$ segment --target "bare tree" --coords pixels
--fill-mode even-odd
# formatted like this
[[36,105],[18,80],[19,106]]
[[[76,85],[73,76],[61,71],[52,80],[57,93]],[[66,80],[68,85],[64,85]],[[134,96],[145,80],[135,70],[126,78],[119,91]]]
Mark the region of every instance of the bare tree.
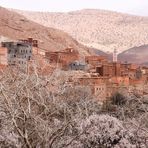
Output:
[[[57,69],[48,76],[43,76],[39,71],[37,66],[33,65],[30,72],[27,72],[21,69],[13,67],[10,67],[1,73],[0,78],[0,147],[18,147],[30,148],[34,147],[41,148],[43,147],[48,148],[61,148],[65,147],[72,148],[95,147],[108,147],[112,146],[114,147],[128,144],[131,146],[144,147],[147,143],[147,108],[144,102],[138,99],[134,100],[134,97],[131,97],[131,100],[127,101],[125,105],[117,107],[117,112],[107,112],[103,116],[102,106],[93,98],[89,87],[75,86],[68,83],[69,73]],[[135,112],[135,121],[131,116]],[[136,116],[137,112],[139,116]],[[108,114],[113,116],[106,115]]]

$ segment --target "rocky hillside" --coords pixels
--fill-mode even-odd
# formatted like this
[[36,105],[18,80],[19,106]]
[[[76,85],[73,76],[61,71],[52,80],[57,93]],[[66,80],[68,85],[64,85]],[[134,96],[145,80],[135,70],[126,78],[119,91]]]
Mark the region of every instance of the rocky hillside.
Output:
[[[147,65],[148,67],[148,45],[141,45],[143,46],[135,47],[131,48],[122,52],[123,53],[118,54],[118,61],[133,63],[141,64],[143,65]],[[93,49],[90,50],[93,50],[96,55],[101,55],[107,57],[108,60],[112,61],[113,57],[112,53],[106,53],[96,49],[91,48]]]
[[28,12],[16,10],[15,11],[25,16],[29,19],[46,26],[51,27],[52,27],[63,30],[71,35],[80,42],[94,48],[100,49],[104,51],[113,51],[114,48],[117,48],[119,52],[121,52],[130,48],[141,45],[148,44],[148,17],[142,17],[119,13],[109,11],[85,9],[85,10],[78,11],[66,13],[61,13],[39,12]]
[[61,50],[65,48],[70,46],[77,50],[83,55],[87,55],[88,53],[88,48],[85,47],[79,43],[66,33],[65,33],[62,31],[55,29],[43,26],[27,19],[23,16],[15,12],[11,11],[8,10],[2,7],[0,7],[0,39],[1,41],[6,39],[8,38],[12,40],[22,39],[30,37],[32,37],[39,40],[39,46],[44,49],[47,50],[53,51],[57,50]]
[[125,51],[120,54],[119,53],[118,59],[122,61],[126,61],[134,63],[142,64],[146,64],[144,65],[148,64],[148,45],[143,45],[141,46],[132,48]]

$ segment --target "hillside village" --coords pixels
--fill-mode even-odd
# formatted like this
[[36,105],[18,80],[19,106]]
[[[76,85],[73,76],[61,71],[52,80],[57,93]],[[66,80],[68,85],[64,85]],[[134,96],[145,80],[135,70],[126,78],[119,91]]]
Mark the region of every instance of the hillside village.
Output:
[[[71,10],[72,3],[76,5],[87,4],[88,1],[62,1],[57,1],[56,5],[52,6],[56,1],[41,2],[31,1],[24,1],[13,2],[9,0],[6,2],[10,4],[10,8],[5,8],[0,6],[0,148],[147,148],[148,144],[148,47],[148,17],[135,16],[111,11],[100,10],[101,3],[106,1],[94,2],[90,1],[89,4],[94,4],[98,9],[87,9],[76,11]],[[16,9],[29,9],[37,11],[37,4],[45,10],[46,5],[49,10],[51,5],[54,9],[61,3],[57,12],[33,12],[14,10],[13,4],[18,5]],[[62,7],[62,9],[66,6],[72,12],[59,12]],[[127,3],[125,7],[120,1],[119,3],[122,9],[130,5]],[[132,7],[137,3],[133,0]],[[110,2],[106,0],[107,7]]]
[[105,101],[109,99],[113,95],[117,92],[122,92],[120,93],[128,94],[133,93],[137,95],[143,95],[148,93],[146,89],[148,85],[148,67],[140,66],[135,64],[129,63],[126,61],[123,63],[118,60],[118,55],[116,50],[114,50],[113,55],[113,60],[111,61],[108,60],[107,57],[95,55],[89,56],[80,56],[79,52],[71,47],[66,48],[61,51],[54,51],[54,52],[46,50],[42,50],[38,45],[38,40],[34,40],[32,37],[27,39],[21,39],[15,42],[2,42],[0,49],[0,68],[3,69],[10,66],[18,66],[27,69],[30,73],[31,69],[28,70],[28,65],[30,65],[34,60],[38,60],[39,64],[42,69],[38,69],[41,75],[48,75],[52,73],[56,68],[66,71],[74,71],[73,75],[68,78],[68,84],[82,86],[89,86],[91,89],[96,99],[100,101]]

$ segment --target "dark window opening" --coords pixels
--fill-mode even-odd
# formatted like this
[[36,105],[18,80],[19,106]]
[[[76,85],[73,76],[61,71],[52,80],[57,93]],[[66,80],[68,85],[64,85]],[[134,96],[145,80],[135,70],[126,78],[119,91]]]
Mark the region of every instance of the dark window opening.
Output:
[[11,49],[9,49],[8,52],[9,54],[11,51]]

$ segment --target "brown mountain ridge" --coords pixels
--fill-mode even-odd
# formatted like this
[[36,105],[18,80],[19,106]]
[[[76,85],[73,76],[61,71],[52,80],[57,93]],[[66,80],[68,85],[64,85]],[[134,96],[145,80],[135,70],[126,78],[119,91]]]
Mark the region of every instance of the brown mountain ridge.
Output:
[[29,19],[34,21],[45,26],[51,27],[55,28],[60,29],[68,33],[78,41],[84,44],[97,49],[101,49],[103,51],[108,51],[112,52],[115,47],[120,52],[136,46],[140,46],[146,44],[148,44],[148,17],[137,16],[119,13],[110,11],[90,9],[85,9],[83,10],[64,13],[36,12],[13,10],[23,15]]
[[30,37],[34,38],[38,40],[39,40],[39,46],[44,49],[49,51],[62,50],[70,46],[77,50],[83,55],[87,55],[88,53],[88,48],[87,48],[79,43],[66,33],[65,33],[62,31],[48,27],[46,27],[34,22],[27,19],[23,16],[15,12],[11,11],[8,10],[2,7],[0,7],[0,35],[2,39],[4,37],[15,40],[20,39],[24,39]]
[[124,62],[126,61],[134,63],[148,65],[148,45],[141,45],[143,46],[135,47],[131,48],[123,52],[118,55],[119,60]]

